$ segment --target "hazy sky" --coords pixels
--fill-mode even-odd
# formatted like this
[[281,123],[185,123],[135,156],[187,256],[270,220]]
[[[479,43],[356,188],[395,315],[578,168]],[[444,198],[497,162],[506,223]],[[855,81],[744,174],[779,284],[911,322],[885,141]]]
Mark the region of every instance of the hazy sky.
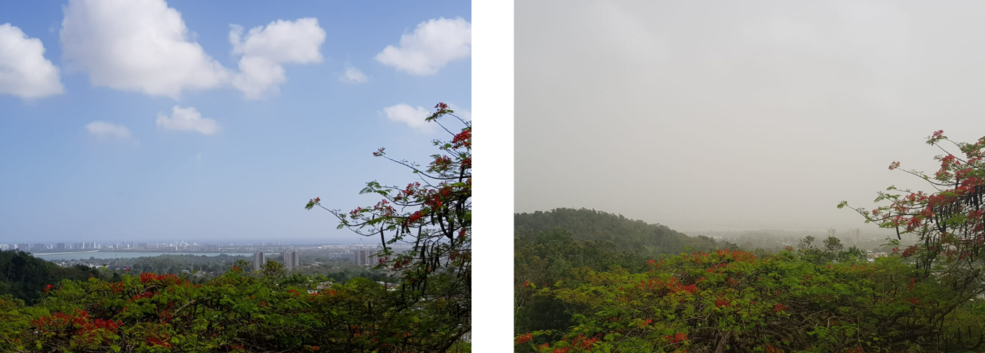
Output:
[[685,230],[790,229],[867,228],[858,214],[834,207],[841,199],[870,209],[877,192],[890,185],[929,189],[922,181],[888,168],[891,161],[900,161],[903,167],[934,172],[938,166],[931,158],[940,152],[923,141],[938,128],[957,141],[973,141],[985,134],[985,22],[980,20],[985,1],[926,2],[922,1],[713,1],[518,1],[516,5],[516,43],[515,198],[517,213],[564,207],[588,207]]
[[302,209],[309,198],[319,196],[327,207],[347,210],[376,203],[378,198],[357,195],[368,180],[397,185],[415,180],[407,169],[371,156],[381,146],[393,157],[426,162],[435,149],[430,142],[448,135],[423,121],[437,101],[447,102],[468,118],[471,107],[471,10],[469,2],[440,0],[417,2],[266,2],[162,0],[3,2],[0,6],[0,243],[31,241],[144,241],[187,240],[281,241],[299,239],[349,242],[359,238],[346,230],[336,230],[337,221],[327,213]]

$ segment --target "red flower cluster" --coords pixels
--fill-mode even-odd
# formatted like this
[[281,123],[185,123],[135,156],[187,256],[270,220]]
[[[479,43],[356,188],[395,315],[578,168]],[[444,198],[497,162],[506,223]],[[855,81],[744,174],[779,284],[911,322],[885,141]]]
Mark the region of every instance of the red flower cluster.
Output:
[[427,205],[429,206],[433,209],[438,209],[442,207],[443,205],[440,193],[436,193],[428,200]]
[[467,128],[460,133],[455,135],[452,141],[453,148],[458,148],[462,147],[471,148],[471,128]]
[[[637,288],[641,289],[658,290],[665,290],[669,293],[680,293],[684,292],[689,293],[694,293],[697,289],[696,284],[684,285],[677,281],[676,277],[671,277],[669,281],[665,282],[660,279],[649,279],[649,281],[641,281]],[[623,291],[623,288],[619,289]]]
[[88,337],[88,341],[93,341],[102,332],[116,333],[122,321],[107,320],[101,319],[90,320],[87,311],[76,309],[73,314],[68,314],[60,312],[45,316],[31,322],[41,333],[52,332],[61,332],[65,330],[73,331],[77,335]]
[[420,220],[420,219],[422,215],[420,211],[417,211],[410,216],[409,215],[407,222],[410,223],[414,223]]
[[[179,284],[183,282],[179,277],[173,274],[156,275],[156,274],[148,272],[141,273],[140,279],[142,283],[146,283],[154,281],[162,282],[163,285]],[[238,268],[234,266],[233,270],[238,272]]]
[[515,339],[515,344],[521,344],[529,341],[532,340],[532,333],[528,333],[524,335],[521,335]]
[[775,313],[786,310],[788,307],[785,306],[779,303],[777,303],[774,307],[773,311]]
[[395,263],[393,267],[394,270],[398,270],[402,268],[411,262],[409,259],[405,259],[401,260],[398,259]]
[[673,336],[664,336],[664,339],[668,341],[673,344],[682,342],[686,340],[687,338],[687,333],[677,333]]
[[149,299],[153,298],[154,294],[151,292],[143,292],[145,293],[135,295],[131,300],[134,301],[144,298]]
[[579,334],[578,336],[573,339],[571,345],[576,347],[580,346],[590,351],[592,346],[598,339],[598,337],[594,337],[590,339],[585,338],[584,336]]
[[916,253],[916,251],[920,248],[916,245],[912,245],[903,251],[902,256],[902,257],[906,258],[911,256]]

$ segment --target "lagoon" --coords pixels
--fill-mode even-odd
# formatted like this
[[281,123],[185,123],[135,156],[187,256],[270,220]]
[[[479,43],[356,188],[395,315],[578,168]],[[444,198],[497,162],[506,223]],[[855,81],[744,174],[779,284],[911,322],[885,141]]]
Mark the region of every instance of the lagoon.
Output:
[[91,258],[100,259],[134,258],[141,257],[153,257],[163,255],[184,255],[207,256],[218,256],[222,255],[233,256],[252,256],[252,253],[226,253],[204,252],[111,252],[93,251],[91,252],[72,252],[45,254],[33,254],[33,256],[39,258],[50,261],[79,260],[87,260]]

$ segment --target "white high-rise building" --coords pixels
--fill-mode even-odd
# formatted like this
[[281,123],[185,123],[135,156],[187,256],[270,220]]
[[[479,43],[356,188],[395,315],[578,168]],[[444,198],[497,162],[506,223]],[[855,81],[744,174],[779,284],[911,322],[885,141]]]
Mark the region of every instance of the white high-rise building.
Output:
[[262,266],[265,262],[264,252],[255,252],[254,255],[254,271],[260,271]]
[[371,265],[369,266],[377,265],[376,260],[377,262],[377,258],[375,255],[377,252],[377,250],[358,250],[354,252],[354,260],[357,265]]
[[849,237],[854,241],[856,245],[860,243],[860,229],[856,228],[854,229],[850,229],[849,232]]
[[283,259],[285,267],[288,271],[292,271],[296,270],[300,268],[300,264],[298,255],[296,251],[283,251]]

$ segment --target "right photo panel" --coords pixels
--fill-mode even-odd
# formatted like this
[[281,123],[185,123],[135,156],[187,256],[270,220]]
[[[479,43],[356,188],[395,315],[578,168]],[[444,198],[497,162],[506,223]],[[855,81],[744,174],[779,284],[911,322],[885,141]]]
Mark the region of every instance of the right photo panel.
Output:
[[515,3],[515,81],[514,352],[764,352],[985,352],[985,98],[985,1],[864,1],[638,1],[540,0]]

